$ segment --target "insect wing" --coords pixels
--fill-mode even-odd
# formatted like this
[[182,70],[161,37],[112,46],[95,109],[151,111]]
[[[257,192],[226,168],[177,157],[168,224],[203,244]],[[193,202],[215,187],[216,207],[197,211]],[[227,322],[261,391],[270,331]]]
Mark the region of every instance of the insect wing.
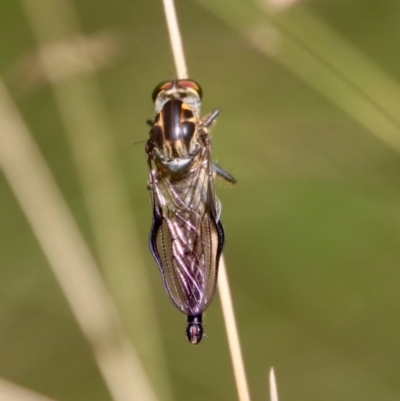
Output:
[[206,163],[202,163],[186,177],[174,182],[165,177],[160,177],[153,182],[153,224],[150,237],[150,247],[160,269],[164,283],[170,297],[178,308],[187,315],[196,315],[202,313],[212,300],[216,286],[219,260],[224,240],[224,234],[222,226],[219,221],[220,205],[214,194],[212,179],[207,172]]

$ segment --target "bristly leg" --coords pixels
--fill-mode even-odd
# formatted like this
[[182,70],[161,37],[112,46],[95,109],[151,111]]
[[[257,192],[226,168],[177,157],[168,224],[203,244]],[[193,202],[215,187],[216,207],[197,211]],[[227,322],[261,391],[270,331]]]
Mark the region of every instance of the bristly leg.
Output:
[[211,124],[215,119],[218,115],[220,111],[219,109],[215,109],[214,111],[204,116],[201,120],[204,127],[209,127]]
[[228,182],[232,184],[236,184],[237,180],[230,174],[220,166],[217,163],[213,162],[212,164],[212,168],[216,175]]

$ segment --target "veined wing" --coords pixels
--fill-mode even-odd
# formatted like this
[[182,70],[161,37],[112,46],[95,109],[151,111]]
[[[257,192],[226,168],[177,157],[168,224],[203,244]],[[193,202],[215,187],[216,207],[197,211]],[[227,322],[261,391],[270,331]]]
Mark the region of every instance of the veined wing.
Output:
[[150,247],[157,262],[163,278],[165,286],[172,300],[179,309],[187,315],[196,315],[201,313],[207,308],[213,297],[217,282],[218,264],[224,241],[224,234],[222,226],[219,221],[220,205],[214,194],[212,178],[208,175],[205,161],[186,176],[175,180],[160,176],[153,184],[153,224],[150,237]]

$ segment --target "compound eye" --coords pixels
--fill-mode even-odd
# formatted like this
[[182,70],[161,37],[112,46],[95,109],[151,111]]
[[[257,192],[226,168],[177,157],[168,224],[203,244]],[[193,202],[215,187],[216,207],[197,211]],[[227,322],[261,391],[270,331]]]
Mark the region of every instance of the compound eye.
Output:
[[187,79],[183,79],[181,80],[165,81],[156,86],[152,93],[152,96],[153,104],[156,100],[158,95],[163,91],[172,89],[174,86],[178,88],[182,88],[184,89],[188,88],[193,90],[196,91],[200,99],[202,99],[202,90],[200,86],[195,81]]
[[162,83],[158,84],[155,88],[152,93],[152,98],[153,102],[155,102],[157,97],[160,92],[166,90],[171,89],[174,83],[174,81],[163,81]]
[[195,81],[186,79],[184,81],[183,79],[178,81],[178,85],[179,87],[188,88],[195,90],[198,94],[200,99],[202,99],[202,90],[199,84],[198,85]]

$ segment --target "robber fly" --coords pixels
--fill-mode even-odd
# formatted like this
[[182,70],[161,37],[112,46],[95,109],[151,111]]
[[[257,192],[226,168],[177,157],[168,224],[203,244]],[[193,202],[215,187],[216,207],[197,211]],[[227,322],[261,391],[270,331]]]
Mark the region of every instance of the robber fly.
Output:
[[214,192],[214,178],[216,174],[231,183],[237,182],[234,178],[211,160],[211,145],[208,129],[220,111],[216,110],[202,118],[199,117],[202,94],[200,86],[192,80],[174,80],[160,83],[153,91],[156,115],[153,121],[147,121],[151,127],[150,136],[146,144],[146,152],[149,171],[149,188],[152,195],[153,221],[149,242],[151,251],[158,265],[168,294],[179,310],[188,316],[186,334],[189,341],[193,344],[199,343],[203,335],[202,314],[209,305],[214,295],[217,282],[218,266],[224,242],[224,232],[220,219],[221,205]]

